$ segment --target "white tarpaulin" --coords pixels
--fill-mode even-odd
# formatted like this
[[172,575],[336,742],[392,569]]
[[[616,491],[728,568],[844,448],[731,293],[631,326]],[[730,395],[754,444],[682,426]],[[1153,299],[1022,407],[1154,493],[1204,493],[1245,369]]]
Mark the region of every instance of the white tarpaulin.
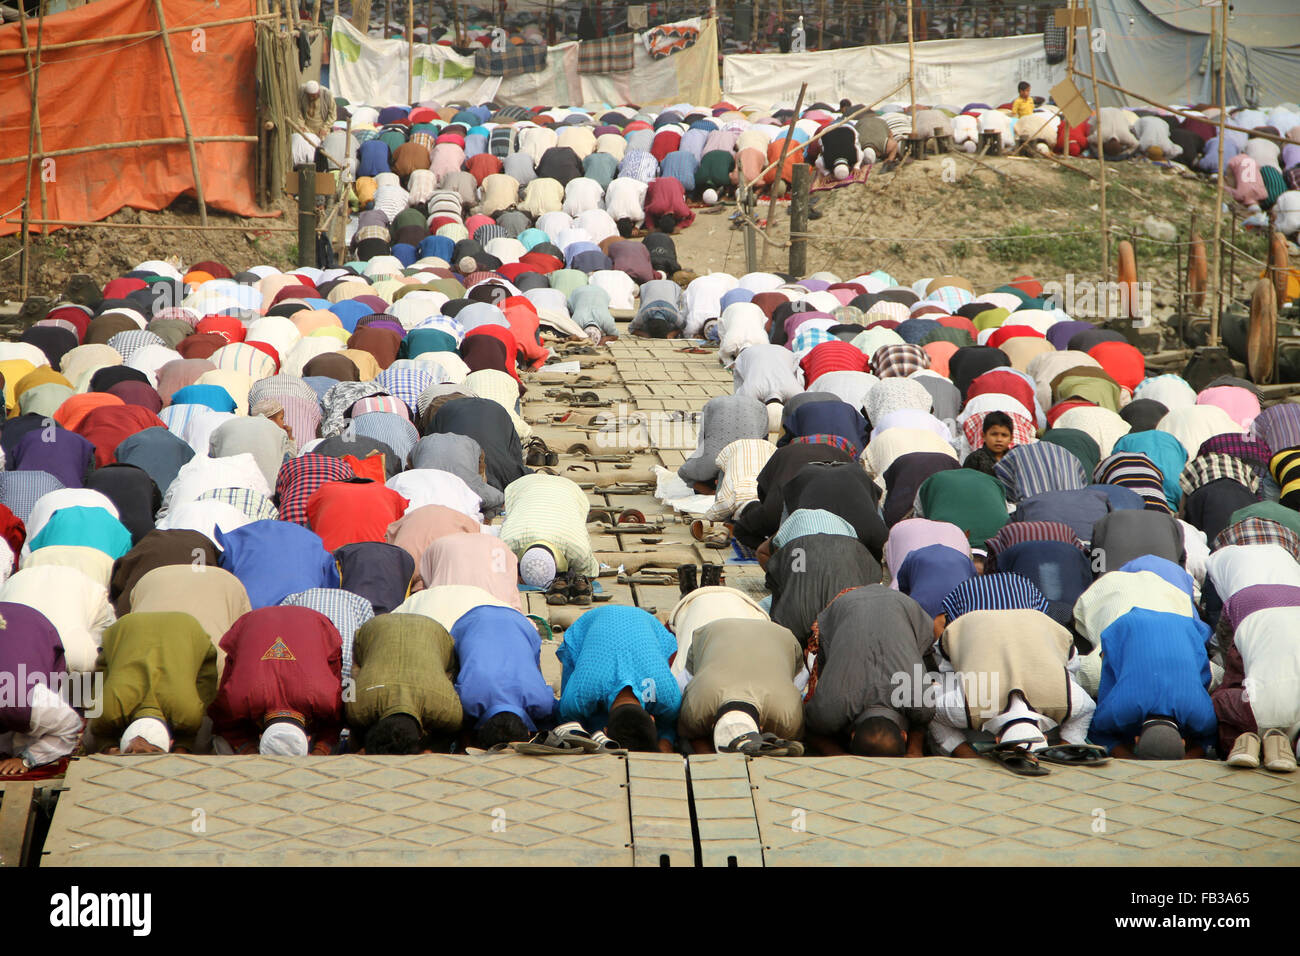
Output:
[[[502,105],[567,105],[636,103],[642,105],[681,103],[712,105],[719,97],[716,21],[696,18],[672,24],[699,28],[699,39],[693,47],[658,60],[650,58],[639,38],[634,47],[634,69],[620,74],[578,73],[579,42],[568,42],[548,48],[545,70],[502,78],[474,74],[474,57],[460,56],[446,46],[415,43],[414,101],[462,101],[474,104],[495,101]],[[332,91],[350,102],[380,106],[407,102],[408,48],[405,39],[379,40],[365,35],[344,18],[334,18],[330,74]]]
[[[809,83],[805,103],[823,101],[834,105],[844,98],[863,104],[874,103],[908,78],[908,44],[891,44],[796,54],[743,54],[723,57],[723,95],[730,102],[767,109],[777,104],[794,105],[802,83]],[[1014,99],[1019,80],[1032,83],[1035,94],[1046,96],[1050,87],[1065,77],[1065,65],[1048,66],[1041,33],[1018,37],[924,41],[915,44],[917,103],[953,105],[957,108],[978,101],[994,106]],[[893,102],[907,102],[907,86],[887,99]]]

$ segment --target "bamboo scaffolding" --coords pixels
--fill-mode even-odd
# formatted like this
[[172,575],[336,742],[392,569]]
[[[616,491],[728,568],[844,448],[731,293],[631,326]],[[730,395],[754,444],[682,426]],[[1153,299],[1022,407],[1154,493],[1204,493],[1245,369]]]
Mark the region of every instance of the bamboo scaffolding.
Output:
[[[159,35],[159,29],[146,32],[111,36],[98,36],[60,43],[46,45],[44,49],[46,53],[98,44],[115,43],[152,38]],[[195,24],[172,27],[164,31],[168,35],[178,33],[188,33],[196,29],[209,29],[221,26],[235,25],[250,22],[277,19],[277,14],[266,13]],[[0,50],[0,57],[23,54],[23,48]]]
[[[807,90],[806,81],[801,87],[794,110],[789,123],[776,168],[778,171],[777,175],[779,180],[784,164],[793,140],[793,134]],[[765,233],[769,231],[774,218],[777,198],[775,188],[773,188],[769,201]],[[769,247],[765,244],[764,251],[764,259],[766,259],[766,252]]]
[[406,33],[406,37],[408,52],[408,64],[407,105],[413,104],[415,43],[414,32],[414,0],[407,0]]
[[162,0],[154,0],[154,5],[161,32],[161,39],[168,64],[174,90],[181,116],[190,160],[200,216],[201,224],[207,225],[207,210],[194,136],[169,37]]
[[1214,263],[1211,273],[1215,282],[1208,346],[1213,349],[1219,346],[1219,328],[1222,309],[1223,284],[1220,272],[1222,267],[1222,218],[1223,196],[1225,184],[1224,141],[1226,102],[1226,43],[1228,24],[1228,5],[1224,3],[1219,6],[1222,12],[1220,19],[1219,46],[1218,135],[1218,164],[1214,213],[1213,251]]
[[[1094,108],[1098,117],[1098,178],[1100,189],[1099,211],[1101,230],[1102,275],[1105,281],[1109,281],[1109,232],[1108,223],[1106,166],[1104,145],[1101,141],[1100,124],[1100,111],[1101,107],[1098,88],[1095,78],[1096,74],[1095,55],[1089,29],[1088,41],[1090,73],[1093,77],[1093,90]],[[1087,11],[1088,17],[1087,27],[1092,27],[1091,3]],[[1063,141],[1068,154],[1068,131]],[[1071,62],[1071,77],[1073,82],[1073,66]],[[1070,28],[1073,34],[1074,28],[1073,21]]]
[[[32,154],[32,159],[42,159],[96,152],[152,146],[179,145],[190,141],[184,137],[165,137],[159,138],[75,147],[49,151],[38,151]],[[240,142],[257,143],[259,138],[254,135],[232,135],[195,136],[192,141],[198,144],[225,142]],[[26,156],[0,159],[0,166],[9,165],[28,161]]]
[[[242,231],[258,233],[263,232],[297,232],[296,228],[280,226],[235,225],[212,224],[206,225],[149,223],[121,223],[101,221],[49,219],[36,219],[29,221],[35,225],[54,225],[81,228],[102,228],[128,230],[137,229],[142,230],[146,229],[160,232],[175,231]],[[6,218],[5,223],[11,223],[17,220]]]
[[[44,12],[43,5],[40,12],[37,30],[37,45],[34,62],[30,53],[26,15],[20,4],[19,8],[24,51],[30,77],[31,112],[29,123],[29,137],[22,221],[21,285],[21,297],[26,300],[29,289],[30,259],[31,188],[33,149],[39,143],[43,151],[39,120],[39,68],[42,51]],[[40,181],[41,216],[47,215],[45,179],[42,173]],[[46,230],[42,226],[41,233],[45,234]]]
[[911,128],[912,135],[916,135],[916,113],[915,72],[914,49],[913,6],[913,0],[907,0],[908,60],[909,64],[908,81],[910,102]]

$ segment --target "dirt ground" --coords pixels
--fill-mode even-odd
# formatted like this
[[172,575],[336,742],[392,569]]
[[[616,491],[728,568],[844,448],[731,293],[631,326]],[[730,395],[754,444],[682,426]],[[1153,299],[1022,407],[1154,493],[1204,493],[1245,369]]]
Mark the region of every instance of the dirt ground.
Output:
[[[875,170],[867,182],[815,194],[815,207],[822,215],[810,224],[808,271],[828,270],[845,276],[880,268],[907,282],[925,275],[960,274],[980,290],[993,289],[1019,273],[1063,281],[1067,272],[1083,278],[1101,279],[1097,162],[1071,158],[1077,173],[1043,158],[1001,157],[971,161],[963,153],[906,164],[890,171]],[[101,283],[150,258],[176,256],[188,264],[214,258],[238,270],[262,262],[284,269],[294,264],[297,248],[293,202],[284,200],[275,219],[241,219],[213,212],[211,222],[244,227],[236,231],[204,232],[169,230],[168,225],[199,223],[194,201],[185,197],[164,212],[121,211],[109,221],[156,226],[139,230],[65,229],[34,240],[30,292],[55,295],[69,275],[85,271]],[[1108,209],[1112,229],[1143,235],[1144,221],[1153,216],[1186,232],[1194,210],[1208,236],[1214,184],[1177,166],[1170,168],[1140,160],[1108,164]],[[700,208],[695,223],[676,237],[680,262],[691,272],[746,272],[743,232],[733,226],[734,204]],[[1157,314],[1173,309],[1176,285],[1175,247],[1140,238],[1137,244],[1139,279],[1154,283]],[[770,233],[779,245],[759,249],[760,267],[778,272],[786,269],[789,203],[780,201]],[[0,238],[0,299],[17,300],[19,284],[18,238]],[[1238,243],[1247,249],[1262,244],[1262,237],[1241,235]],[[766,200],[757,209],[760,220],[768,213]]]

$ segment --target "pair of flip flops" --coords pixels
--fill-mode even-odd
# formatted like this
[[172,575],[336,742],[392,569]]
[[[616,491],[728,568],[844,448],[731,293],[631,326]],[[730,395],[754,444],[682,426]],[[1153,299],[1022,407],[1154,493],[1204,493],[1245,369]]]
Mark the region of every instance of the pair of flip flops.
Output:
[[545,466],[554,467],[559,464],[559,457],[557,453],[549,449],[540,438],[532,437],[524,445],[525,463],[531,467]]
[[723,753],[738,753],[753,757],[767,756],[780,757],[795,757],[802,756],[804,749],[800,742],[784,740],[771,733],[749,732],[734,739],[721,749]]
[[1099,746],[1083,744],[1063,744],[1032,750],[1026,742],[1006,742],[976,748],[981,752],[989,756],[1001,766],[1018,775],[1027,776],[1046,776],[1051,771],[1041,764],[1046,763],[1067,766],[1098,766],[1109,762],[1111,758],[1105,749]]
[[537,733],[531,740],[496,746],[502,749],[510,748],[519,754],[541,756],[572,754],[627,754],[626,750],[602,732],[590,734],[580,728],[563,727]]

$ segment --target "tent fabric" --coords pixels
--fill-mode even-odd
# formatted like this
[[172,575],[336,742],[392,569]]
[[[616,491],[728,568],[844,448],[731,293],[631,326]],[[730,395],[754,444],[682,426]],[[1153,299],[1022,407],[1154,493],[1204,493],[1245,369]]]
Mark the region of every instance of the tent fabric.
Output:
[[[38,107],[44,148],[47,152],[81,146],[157,138],[177,138],[174,144],[56,157],[57,189],[50,189],[43,218],[98,221],[126,206],[159,211],[194,187],[184,130],[161,40],[137,41],[111,55],[112,45],[50,49],[56,45],[101,37],[146,33],[159,27],[153,5],[132,0],[100,0],[94,4],[45,17]],[[194,136],[257,135],[255,40],[253,22],[205,28],[209,55],[176,55],[175,60],[181,87],[190,105],[202,101],[202,108],[189,107]],[[215,142],[196,148],[206,204],[241,216],[262,216],[254,196],[255,142]],[[23,55],[0,55],[0,160],[25,156],[29,136],[30,92]],[[214,15],[212,5],[195,0],[166,0],[167,25],[207,23],[256,13],[252,0],[237,0]],[[25,163],[0,164],[0,197],[23,196]],[[23,49],[19,24],[0,26],[0,52]],[[0,222],[0,235],[11,235],[22,228],[17,222]],[[36,162],[33,166],[33,195],[43,166]],[[190,38],[187,32],[172,35],[172,46]],[[87,109],[87,91],[93,91],[95,109]]]

